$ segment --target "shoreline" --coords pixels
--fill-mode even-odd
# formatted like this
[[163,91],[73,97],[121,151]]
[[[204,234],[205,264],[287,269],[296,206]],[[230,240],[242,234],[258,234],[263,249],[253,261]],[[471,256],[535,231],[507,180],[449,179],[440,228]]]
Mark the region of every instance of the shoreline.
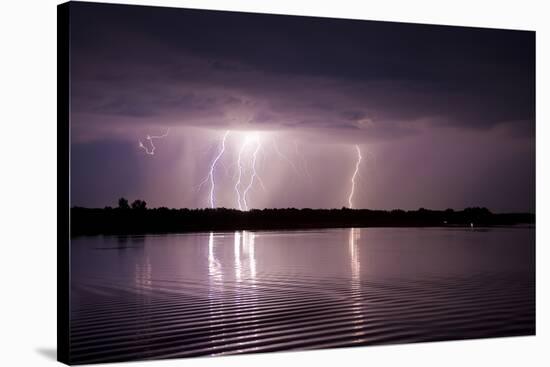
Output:
[[469,228],[473,229],[507,227],[535,227],[535,214],[527,213],[505,213],[495,214],[484,208],[469,208],[459,211],[448,209],[444,211],[421,209],[413,211],[394,210],[388,211],[361,209],[275,209],[253,210],[246,212],[233,209],[170,209],[166,208],[148,209],[122,209],[114,208],[96,209],[73,207],[71,211],[71,238],[98,235],[135,235],[212,232],[304,230],[339,228]]
[[473,227],[456,225],[438,226],[370,226],[348,227],[304,227],[282,228],[265,228],[243,229],[231,229],[191,230],[167,232],[161,232],[109,233],[81,234],[71,235],[72,239],[87,237],[103,236],[108,237],[135,237],[154,236],[177,235],[202,234],[206,235],[213,232],[219,234],[232,234],[236,232],[263,232],[267,233],[278,232],[310,232],[326,230],[361,229],[451,229],[475,231],[497,229],[536,229],[535,224],[523,225],[525,224],[516,224],[512,225],[490,225]]

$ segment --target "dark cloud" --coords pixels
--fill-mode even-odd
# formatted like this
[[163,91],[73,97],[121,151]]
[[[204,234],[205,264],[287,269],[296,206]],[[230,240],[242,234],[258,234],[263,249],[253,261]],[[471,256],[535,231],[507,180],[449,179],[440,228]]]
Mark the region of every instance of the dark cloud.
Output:
[[345,128],[362,128],[361,119],[371,121],[369,134],[380,135],[372,130],[403,127],[403,122],[430,119],[433,123],[468,128],[487,128],[512,121],[534,121],[534,34],[529,32],[296,17],[144,7],[134,7],[77,3],[73,8],[73,82],[75,113],[113,114],[139,118],[147,117],[193,125],[212,124],[216,126],[233,123],[230,115],[252,115],[253,122],[261,125]]

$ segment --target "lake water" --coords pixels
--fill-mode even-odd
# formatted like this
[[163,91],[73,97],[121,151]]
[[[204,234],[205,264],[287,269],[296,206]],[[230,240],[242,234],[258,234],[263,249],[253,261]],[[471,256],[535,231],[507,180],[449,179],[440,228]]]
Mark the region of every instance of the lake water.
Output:
[[535,228],[364,228],[299,231],[266,231],[153,235],[134,237],[81,237],[71,240],[71,351],[74,363],[84,363],[242,353],[474,338],[535,334]]

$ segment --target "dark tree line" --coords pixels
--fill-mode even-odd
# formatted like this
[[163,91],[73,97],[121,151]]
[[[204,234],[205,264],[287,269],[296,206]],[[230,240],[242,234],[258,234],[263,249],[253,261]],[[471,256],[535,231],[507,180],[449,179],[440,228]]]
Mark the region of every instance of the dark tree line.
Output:
[[145,201],[136,200],[130,205],[127,199],[121,198],[116,208],[107,207],[102,209],[75,207],[71,208],[71,235],[158,233],[219,230],[289,229],[306,228],[350,227],[412,227],[435,226],[487,226],[529,224],[535,224],[535,215],[530,213],[514,213],[496,214],[491,212],[486,208],[475,207],[457,211],[450,209],[441,211],[421,208],[413,211],[397,210],[388,211],[361,209],[299,209],[291,208],[242,211],[224,208],[208,209],[170,209],[165,207],[148,209]]

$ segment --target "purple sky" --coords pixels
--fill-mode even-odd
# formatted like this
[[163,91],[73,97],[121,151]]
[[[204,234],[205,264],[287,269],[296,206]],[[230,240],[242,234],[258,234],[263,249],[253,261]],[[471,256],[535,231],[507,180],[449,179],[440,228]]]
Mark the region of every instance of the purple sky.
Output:
[[[244,194],[249,208],[280,207],[338,208],[347,206],[357,159],[356,144],[362,153],[352,201],[354,207],[382,209],[427,207],[437,209],[485,206],[496,212],[535,210],[535,32],[434,26],[145,7],[98,4],[71,3],[71,185],[72,205],[99,207],[116,204],[117,198],[144,199],[150,207],[209,207],[211,187],[210,166],[221,151],[222,136],[228,131],[224,153],[217,161],[212,178],[215,183],[213,198],[215,206],[240,207]],[[170,129],[167,137],[153,140],[155,155],[149,155],[139,145],[140,140],[150,150],[147,135],[161,135]],[[239,176],[238,156],[241,151],[241,184],[236,186]],[[256,148],[256,175],[253,180],[253,165]]]

